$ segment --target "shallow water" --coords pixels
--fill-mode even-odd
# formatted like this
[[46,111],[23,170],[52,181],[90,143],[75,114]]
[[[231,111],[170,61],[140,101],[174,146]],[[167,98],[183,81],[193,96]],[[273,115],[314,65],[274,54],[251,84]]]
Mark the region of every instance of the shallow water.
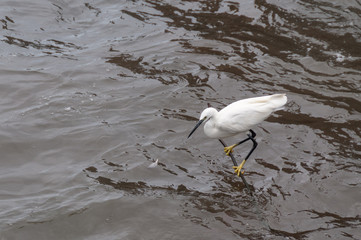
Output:
[[[75,1],[39,0],[31,3],[19,0],[3,2],[0,12],[0,95],[0,164],[0,239],[361,239],[361,146],[361,101],[361,1],[347,1],[171,1]],[[189,140],[185,139],[208,103],[219,109],[236,100],[270,93],[287,93],[289,101],[286,106],[253,130],[257,133],[258,147],[245,166],[245,177],[255,193],[251,198],[241,180],[232,173],[232,162],[224,154],[219,141],[207,139],[200,129]],[[250,145],[236,148],[235,155],[239,161],[245,156]],[[146,167],[159,158],[159,166],[155,168]],[[225,140],[229,145],[246,136]]]

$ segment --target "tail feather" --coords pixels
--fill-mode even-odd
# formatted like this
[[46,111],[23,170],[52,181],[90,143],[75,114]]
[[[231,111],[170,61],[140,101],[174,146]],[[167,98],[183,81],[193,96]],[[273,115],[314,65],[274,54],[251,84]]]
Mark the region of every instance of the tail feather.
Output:
[[283,107],[286,103],[287,102],[287,98],[286,94],[275,94],[271,96],[272,102],[275,108],[275,110],[279,110],[284,108]]

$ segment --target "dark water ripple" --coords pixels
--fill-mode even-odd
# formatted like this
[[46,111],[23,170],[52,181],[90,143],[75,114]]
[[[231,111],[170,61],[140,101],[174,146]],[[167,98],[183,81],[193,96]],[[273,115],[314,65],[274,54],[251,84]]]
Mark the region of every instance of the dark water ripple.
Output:
[[[320,1],[196,1],[109,1],[91,2],[42,0],[31,2],[6,1],[0,11],[0,92],[1,210],[0,239],[278,239],[359,239],[361,224],[360,185],[361,77],[361,4],[359,0],[330,2]],[[205,138],[201,131],[189,140],[185,140],[203,108],[209,104],[219,109],[238,99],[283,91],[290,97],[286,108],[276,113],[256,129],[259,147],[247,163],[245,176],[254,192],[254,197],[249,196],[242,182],[233,175],[230,160],[223,155],[220,143]],[[237,159],[243,157],[249,146],[240,146],[235,153]],[[151,169],[146,166],[159,158],[159,166]],[[225,139],[229,144],[238,139]]]

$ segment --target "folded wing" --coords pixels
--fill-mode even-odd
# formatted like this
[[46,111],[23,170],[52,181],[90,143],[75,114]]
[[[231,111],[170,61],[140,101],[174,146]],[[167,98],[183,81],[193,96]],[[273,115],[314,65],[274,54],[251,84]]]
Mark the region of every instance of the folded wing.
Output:
[[220,111],[220,117],[217,122],[219,123],[219,128],[223,130],[236,133],[242,131],[246,131],[250,129],[270,116],[271,113],[281,108],[287,101],[286,94],[276,94],[272,95],[245,99],[233,103],[228,106]]

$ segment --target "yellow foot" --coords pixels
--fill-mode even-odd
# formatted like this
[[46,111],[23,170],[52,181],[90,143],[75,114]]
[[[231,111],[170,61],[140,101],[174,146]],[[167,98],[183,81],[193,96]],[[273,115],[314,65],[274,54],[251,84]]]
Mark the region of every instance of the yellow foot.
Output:
[[242,173],[241,170],[242,169],[244,164],[245,164],[246,160],[241,161],[243,162],[238,166],[239,167],[233,166],[233,168],[235,171],[235,173],[239,176],[241,175],[239,174],[244,174],[244,170]]
[[224,147],[224,152],[225,152],[227,156],[231,155],[229,154],[233,152],[233,148],[237,145],[235,144],[233,145],[232,145],[228,147]]

